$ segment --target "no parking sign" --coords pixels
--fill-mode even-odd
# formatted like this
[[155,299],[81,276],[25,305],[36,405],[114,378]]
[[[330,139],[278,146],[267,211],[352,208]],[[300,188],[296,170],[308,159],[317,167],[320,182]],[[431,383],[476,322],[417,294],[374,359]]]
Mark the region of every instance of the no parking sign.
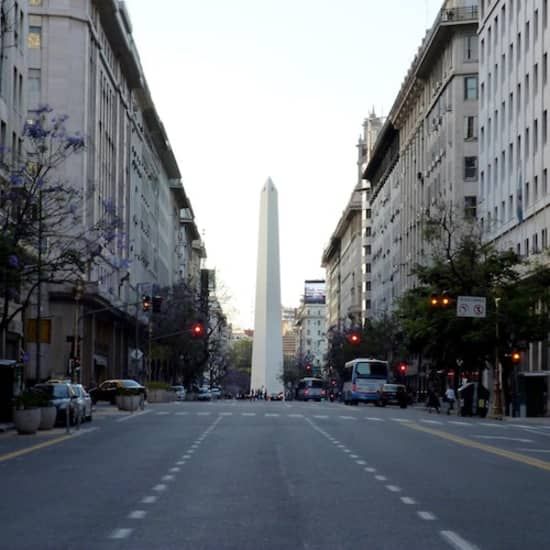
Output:
[[486,318],[486,297],[464,296],[457,296],[457,308],[456,313],[458,317],[463,317]]

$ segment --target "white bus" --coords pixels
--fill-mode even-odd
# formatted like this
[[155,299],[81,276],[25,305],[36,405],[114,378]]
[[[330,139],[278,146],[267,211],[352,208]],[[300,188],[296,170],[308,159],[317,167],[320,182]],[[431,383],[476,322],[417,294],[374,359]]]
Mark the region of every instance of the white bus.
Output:
[[388,362],[371,358],[358,358],[345,363],[342,392],[344,403],[349,404],[357,405],[359,401],[367,403],[372,402],[378,405],[382,405],[382,388],[384,384],[388,382],[389,369]]

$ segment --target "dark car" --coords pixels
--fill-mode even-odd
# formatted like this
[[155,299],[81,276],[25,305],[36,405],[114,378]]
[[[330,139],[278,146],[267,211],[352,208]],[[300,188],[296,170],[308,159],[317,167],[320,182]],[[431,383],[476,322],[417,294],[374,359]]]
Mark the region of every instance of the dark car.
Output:
[[55,406],[57,410],[56,423],[63,425],[67,422],[67,412],[69,415],[69,420],[70,424],[75,424],[76,422],[79,409],[78,408],[77,396],[70,383],[60,382],[48,382],[35,385],[32,389],[44,395],[48,400],[50,404]]
[[408,397],[405,385],[397,384],[384,384],[382,388],[381,404],[384,406],[387,404],[399,404],[402,408],[406,408],[408,401]]
[[93,404],[95,404],[99,401],[106,401],[115,404],[117,395],[119,394],[119,390],[128,390],[137,395],[143,395],[146,400],[146,388],[137,382],[137,381],[129,379],[115,379],[113,380],[107,380],[103,382],[98,386],[89,390],[89,393]]

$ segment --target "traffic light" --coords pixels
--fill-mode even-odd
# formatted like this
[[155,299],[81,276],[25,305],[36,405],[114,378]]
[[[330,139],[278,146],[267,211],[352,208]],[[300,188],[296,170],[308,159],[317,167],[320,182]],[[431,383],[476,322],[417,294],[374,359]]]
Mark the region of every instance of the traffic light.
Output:
[[154,296],[152,299],[152,309],[153,313],[160,313],[162,304],[163,298],[162,296]]
[[434,307],[446,308],[451,305],[452,301],[451,297],[450,297],[446,291],[440,294],[432,293],[430,297],[429,304],[431,307],[436,308]]
[[310,364],[306,364],[305,368],[306,372],[306,374],[310,375],[312,371],[312,366]]
[[515,350],[513,351],[512,351],[510,356],[511,356],[512,363],[516,365],[520,363],[521,359],[521,355],[519,351]]
[[191,336],[196,339],[203,338],[205,334],[205,328],[203,323],[201,322],[195,322],[191,327]]
[[142,298],[142,308],[144,312],[150,311],[152,306],[151,297],[148,295],[143,295]]
[[361,337],[358,331],[352,331],[347,335],[347,339],[350,344],[352,345],[356,345],[360,344],[361,340]]
[[399,374],[403,376],[406,375],[407,371],[407,367],[406,363],[403,362],[399,364],[398,369]]

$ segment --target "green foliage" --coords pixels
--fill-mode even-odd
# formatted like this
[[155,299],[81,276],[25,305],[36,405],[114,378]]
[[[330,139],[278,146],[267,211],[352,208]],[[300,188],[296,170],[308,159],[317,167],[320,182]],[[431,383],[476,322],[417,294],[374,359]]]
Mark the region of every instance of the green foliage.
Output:
[[[420,354],[428,358],[433,370],[456,368],[456,364],[464,364],[468,370],[480,370],[493,363],[497,346],[502,358],[513,347],[523,342],[545,339],[550,329],[548,310],[550,303],[550,269],[542,265],[533,266],[511,250],[499,251],[491,244],[485,243],[472,231],[463,231],[459,237],[454,237],[454,229],[443,220],[431,220],[426,236],[431,245],[435,236],[439,239],[429,264],[415,266],[413,273],[418,279],[418,286],[410,290],[398,301],[397,314],[403,333],[405,346],[412,354]],[[486,297],[487,314],[485,318],[459,318],[456,313],[456,300],[458,296]],[[432,307],[429,298],[432,293],[439,294],[445,292],[453,299],[448,308]]]
[[150,381],[145,384],[145,385],[148,390],[167,390],[170,388],[170,384],[167,383],[162,381]]

